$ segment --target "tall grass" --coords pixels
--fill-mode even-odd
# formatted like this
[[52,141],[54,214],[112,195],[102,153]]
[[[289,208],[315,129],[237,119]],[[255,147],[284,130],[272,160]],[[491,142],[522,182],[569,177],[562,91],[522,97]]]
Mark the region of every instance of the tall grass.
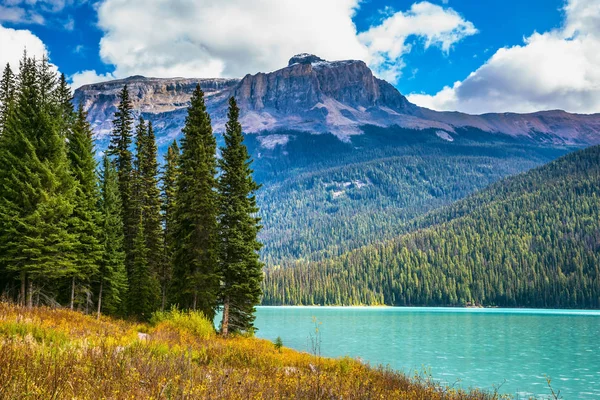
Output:
[[103,317],[99,320],[73,311],[45,308],[28,309],[0,303],[0,399],[292,399],[449,399],[498,399],[498,395],[439,387],[430,380],[406,376],[384,368],[372,368],[350,358],[334,360],[275,346],[272,342],[248,337],[223,338],[215,334],[212,324],[201,315],[174,310],[154,315],[151,324],[135,324]]

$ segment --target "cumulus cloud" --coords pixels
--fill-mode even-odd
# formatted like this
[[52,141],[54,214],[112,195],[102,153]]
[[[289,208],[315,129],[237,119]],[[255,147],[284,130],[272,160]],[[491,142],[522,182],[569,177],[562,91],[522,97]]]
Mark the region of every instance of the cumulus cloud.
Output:
[[356,38],[356,29],[350,18],[358,4],[358,0],[338,0],[334,1],[308,0],[303,1],[265,0],[258,2],[250,2],[246,0],[224,0],[217,2],[210,0],[189,1],[183,0],[105,0],[98,8],[98,25],[105,33],[100,44],[102,61],[116,66],[115,75],[124,76],[135,74],[164,77],[181,76],[213,77],[220,76],[238,77],[248,73],[273,70],[286,64],[291,55],[308,51],[330,59],[348,58],[367,58],[366,48]]
[[468,36],[473,35],[478,32],[472,22],[464,20],[462,16],[452,9],[446,8],[426,2],[414,3],[407,12],[398,12],[385,19],[380,25],[372,27],[367,31],[359,34],[359,39],[368,48],[371,59],[370,63],[378,74],[394,84],[400,77],[405,66],[402,56],[410,52],[412,45],[406,41],[411,36],[415,36],[424,40],[425,49],[431,46],[439,47],[446,55],[453,45]]
[[84,85],[89,84],[101,82],[115,79],[115,76],[111,73],[102,74],[98,74],[92,70],[87,70],[78,72],[70,76],[71,85],[74,90]]
[[407,12],[386,10],[380,23],[359,34],[352,20],[361,0],[263,0],[257,3],[244,0],[223,0],[216,2],[209,0],[105,0],[98,6],[98,25],[105,33],[100,44],[100,54],[104,62],[115,66],[114,76],[121,77],[137,74],[159,77],[185,76],[190,77],[239,77],[245,74],[275,70],[284,66],[292,55],[304,52],[313,53],[328,60],[361,59],[371,65],[379,76],[395,81],[400,75],[404,66],[402,58],[412,47],[406,42],[410,36],[421,38],[425,47],[435,46],[446,52],[459,40],[476,32],[475,27],[453,10],[426,2],[415,3]]
[[471,74],[464,80],[444,88],[435,95],[415,94],[408,96],[409,100],[419,105],[438,110],[456,110],[472,113],[499,112],[529,112],[552,109],[561,109],[572,112],[591,113],[600,112],[600,3],[596,0],[569,0],[564,8],[565,20],[562,27],[545,33],[535,33],[524,39],[524,44],[500,49],[482,66]]
[[11,65],[13,72],[17,72],[19,66],[19,62],[23,55],[24,48],[26,49],[29,55],[40,59],[47,54],[47,49],[43,42],[29,30],[7,28],[0,25],[0,53],[0,65],[2,69],[7,62]]

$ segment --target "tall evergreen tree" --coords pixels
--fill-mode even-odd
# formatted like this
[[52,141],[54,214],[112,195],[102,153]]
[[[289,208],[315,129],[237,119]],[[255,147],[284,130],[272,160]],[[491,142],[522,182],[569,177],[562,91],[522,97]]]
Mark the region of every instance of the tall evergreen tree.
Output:
[[1,135],[7,119],[11,103],[14,97],[16,83],[14,74],[9,64],[7,63],[3,71],[2,77],[0,81],[0,135]]
[[214,317],[217,304],[220,278],[218,271],[218,231],[217,222],[218,202],[216,190],[216,140],[212,131],[210,118],[206,110],[203,92],[198,84],[191,97],[191,102],[183,131],[184,135],[181,142],[182,150],[177,185],[176,208],[176,226],[175,239],[178,244],[174,254],[173,289],[174,297],[180,306],[202,311],[211,321]]
[[125,257],[123,249],[124,238],[123,233],[123,225],[121,217],[121,204],[117,173],[108,156],[104,156],[100,180],[100,199],[99,206],[101,217],[101,230],[100,243],[102,247],[102,255],[99,265],[97,280],[99,284],[98,293],[97,310],[98,318],[104,307],[110,313],[116,313],[127,292],[127,276],[124,263]]
[[[102,253],[102,248],[99,240],[101,233],[99,224],[100,220],[100,215],[97,208],[99,198],[97,177],[91,126],[87,120],[87,115],[80,104],[76,116],[69,131],[68,142],[68,154],[71,170],[76,182],[73,219],[71,217],[71,229],[77,238],[77,243],[73,253],[75,264],[75,268],[71,277],[72,281],[70,306],[72,310],[74,306],[76,280],[89,286],[91,276],[96,275]],[[64,112],[68,116],[68,107]],[[66,107],[59,102],[59,106]]]
[[163,257],[163,236],[161,218],[161,198],[159,186],[159,170],[157,156],[157,147],[155,137],[151,121],[149,122],[142,141],[139,148],[139,174],[141,194],[141,208],[144,226],[146,245],[148,251],[148,255],[150,270],[154,275],[158,274]]
[[164,238],[163,242],[164,248],[164,255],[163,260],[159,274],[159,278],[161,286],[161,309],[165,308],[169,286],[171,280],[173,259],[172,255],[176,245],[176,241],[174,236],[175,226],[176,192],[176,184],[179,171],[178,165],[179,161],[180,151],[176,141],[174,141],[169,147],[166,154],[164,171],[162,177],[163,212]]
[[19,274],[21,285],[21,300],[31,307],[34,283],[43,279],[63,277],[73,271],[74,265],[70,255],[77,240],[69,232],[68,226],[72,214],[75,183],[69,171],[65,141],[58,132],[57,105],[52,96],[54,80],[46,62],[39,64],[25,55],[20,65],[18,94],[14,102],[14,110],[9,113],[0,143],[0,261],[7,270]]
[[143,217],[140,215],[136,231],[132,256],[132,275],[130,279],[131,285],[129,289],[130,304],[128,309],[130,313],[144,320],[148,319],[155,310],[159,300],[159,289],[158,284],[150,269],[150,264],[148,258],[148,251],[146,244]]
[[158,308],[159,290],[157,275],[162,257],[162,233],[160,209],[160,193],[157,183],[158,167],[156,159],[156,146],[151,124],[146,125],[144,119],[140,117],[136,130],[136,158],[133,183],[133,197],[134,215],[138,221],[132,256],[132,268],[129,281],[130,305],[130,312],[142,318],[148,317],[152,311]]
[[135,206],[133,196],[133,179],[134,179],[132,159],[132,153],[130,147],[132,143],[133,121],[132,104],[126,84],[120,94],[120,102],[113,121],[113,130],[109,147],[109,154],[114,156],[115,164],[117,170],[120,196],[122,205],[121,210],[121,216],[123,221],[125,261],[128,277],[131,273],[132,267],[132,261],[133,243],[137,221],[135,213]]
[[251,160],[246,147],[243,143],[242,127],[238,120],[240,111],[232,96],[229,101],[228,120],[224,136],[225,147],[221,148],[222,157],[219,161],[221,172],[219,179],[220,209],[220,237],[221,246],[220,267],[222,276],[221,297],[223,305],[222,332],[225,336],[230,332],[251,331],[253,326],[255,307],[260,301],[263,274],[258,252],[261,246],[256,237],[260,229],[260,218],[256,217],[258,211],[255,194],[259,187],[252,177]]
[[64,74],[61,74],[55,91],[55,96],[58,108],[59,122],[59,132],[65,137],[69,137],[69,131],[75,122],[76,114],[72,102],[73,98],[71,90],[67,82]]

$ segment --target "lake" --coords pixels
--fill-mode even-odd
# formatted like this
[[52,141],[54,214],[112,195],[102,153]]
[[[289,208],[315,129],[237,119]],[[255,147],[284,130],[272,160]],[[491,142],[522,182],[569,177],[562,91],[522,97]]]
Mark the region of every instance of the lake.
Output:
[[499,392],[513,395],[517,398],[550,395],[545,376],[550,376],[555,391],[560,390],[563,399],[600,399],[600,311],[509,309],[411,308],[323,307],[258,307],[256,322],[258,337],[273,340],[280,335],[285,346],[303,351],[312,351],[310,336],[315,336],[314,317],[318,321],[321,355],[331,357],[350,356],[375,365],[382,364],[410,374],[426,369],[434,379],[446,384],[487,389],[499,388]]

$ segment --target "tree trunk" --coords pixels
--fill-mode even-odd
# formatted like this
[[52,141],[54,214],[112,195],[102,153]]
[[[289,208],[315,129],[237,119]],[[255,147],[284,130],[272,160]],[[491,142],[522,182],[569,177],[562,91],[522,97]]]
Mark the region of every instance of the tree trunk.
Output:
[[103,279],[101,279],[101,281],[99,291],[98,300],[97,315],[97,319],[99,319],[101,314],[102,295],[103,293]]
[[87,290],[86,295],[86,300],[85,313],[86,315],[89,314],[89,306],[91,302],[91,294],[89,290]]
[[33,281],[30,279],[28,279],[27,286],[28,284],[27,295],[27,306],[28,308],[32,308],[33,306]]
[[224,337],[227,337],[228,333],[229,317],[229,311],[230,303],[229,298],[227,295],[224,300],[224,304],[221,330]]
[[27,273],[23,272],[21,274],[21,285],[20,302],[21,306],[25,306],[26,304],[26,274]]
[[193,311],[196,311],[197,301],[197,291],[194,292],[193,303],[193,308],[192,306]]
[[75,278],[73,275],[72,280],[71,295],[70,306],[70,310],[72,310],[74,309],[74,305],[75,287]]
[[164,311],[166,302],[166,285],[163,285],[162,292],[162,298],[161,307],[161,311]]

